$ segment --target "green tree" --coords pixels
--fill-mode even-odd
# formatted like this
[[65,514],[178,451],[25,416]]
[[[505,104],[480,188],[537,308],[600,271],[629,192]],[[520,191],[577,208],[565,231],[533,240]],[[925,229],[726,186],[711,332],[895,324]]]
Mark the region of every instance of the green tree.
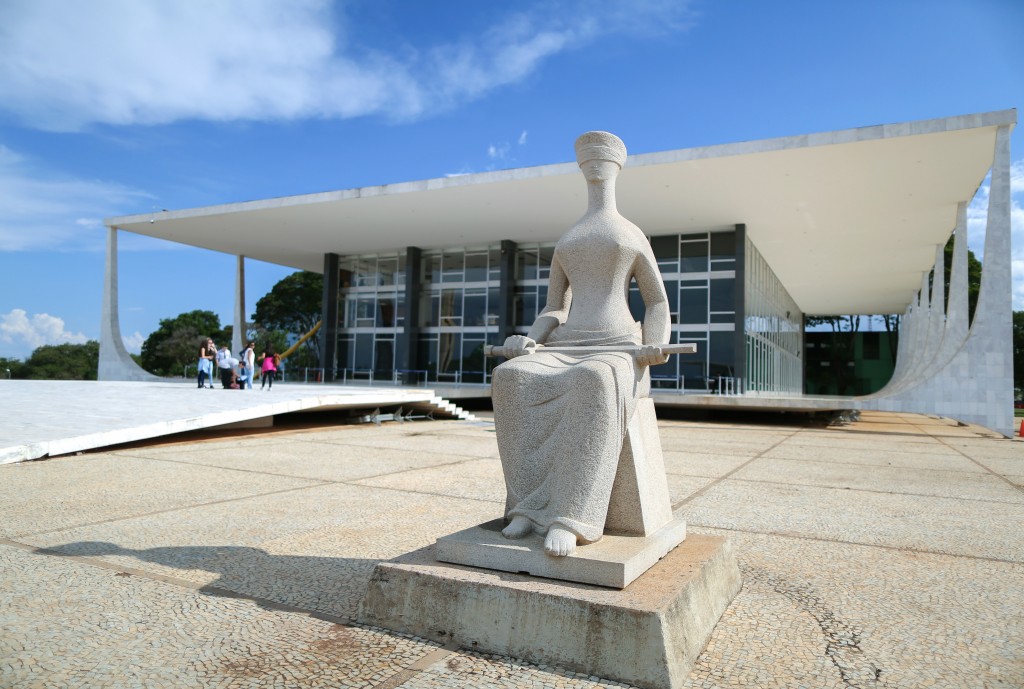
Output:
[[150,334],[143,344],[140,357],[143,368],[157,375],[168,376],[180,376],[186,365],[194,363],[198,358],[198,351],[203,341],[208,337],[213,339],[218,346],[229,341],[230,333],[221,327],[219,317],[211,311],[197,310],[180,314],[174,318],[162,319],[157,330]]
[[[261,332],[282,331],[290,335],[293,341],[310,331],[322,317],[323,278],[321,274],[308,271],[300,271],[286,277],[274,285],[270,292],[259,300],[256,305],[256,311],[253,315],[254,329]],[[296,353],[293,365],[319,367],[319,338],[313,337],[305,342],[300,351]]]
[[24,377],[31,379],[71,380],[97,380],[99,350],[99,343],[93,340],[82,344],[45,345],[35,349],[24,365]]
[[1022,391],[1024,393],[1024,311],[1015,311],[1013,314],[1013,348],[1014,386],[1017,390],[1016,398],[1020,400]]
[[0,357],[0,380],[9,378],[15,379],[26,378],[24,369],[25,362],[19,359],[3,357]]
[[[968,307],[969,319],[973,319],[980,289],[982,270],[982,264],[970,249],[968,249]],[[954,245],[954,238],[950,237],[944,249],[945,258],[944,283],[944,291],[946,298],[947,310],[950,291],[949,289]]]

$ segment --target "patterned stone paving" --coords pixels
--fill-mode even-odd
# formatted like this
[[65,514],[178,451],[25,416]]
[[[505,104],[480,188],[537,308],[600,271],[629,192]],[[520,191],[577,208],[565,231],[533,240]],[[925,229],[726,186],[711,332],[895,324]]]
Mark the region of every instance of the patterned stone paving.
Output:
[[[493,427],[486,423],[427,421],[398,425],[283,430],[210,441],[172,442],[0,467],[0,687],[371,687],[383,689],[619,687],[623,684],[519,660],[448,647],[354,623],[365,584],[376,562],[431,543],[436,537],[497,516],[504,498]],[[924,417],[864,413],[861,422],[841,428],[663,421],[661,425],[671,497],[693,532],[729,536],[739,556],[744,583],[684,686],[691,688],[758,687],[1024,687],[1024,443],[990,438],[980,430]]]

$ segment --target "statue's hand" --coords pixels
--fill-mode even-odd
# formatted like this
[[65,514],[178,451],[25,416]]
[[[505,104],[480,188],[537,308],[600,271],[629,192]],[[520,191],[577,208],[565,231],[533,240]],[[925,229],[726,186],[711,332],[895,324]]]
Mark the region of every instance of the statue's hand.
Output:
[[513,335],[506,339],[503,346],[505,358],[512,358],[533,353],[536,349],[537,345],[536,341],[526,336],[520,335]]
[[663,364],[668,361],[669,355],[662,352],[661,348],[653,345],[645,345],[635,352],[635,360],[639,366],[650,366]]

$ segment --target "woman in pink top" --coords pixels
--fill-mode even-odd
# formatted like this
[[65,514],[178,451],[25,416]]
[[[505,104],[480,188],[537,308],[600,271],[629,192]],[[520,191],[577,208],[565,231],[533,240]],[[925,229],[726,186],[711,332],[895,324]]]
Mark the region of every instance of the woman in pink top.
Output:
[[272,345],[268,343],[263,352],[258,359],[261,364],[261,391],[266,385],[268,390],[272,389],[272,385],[277,371],[277,367],[280,361],[280,356],[275,353]]

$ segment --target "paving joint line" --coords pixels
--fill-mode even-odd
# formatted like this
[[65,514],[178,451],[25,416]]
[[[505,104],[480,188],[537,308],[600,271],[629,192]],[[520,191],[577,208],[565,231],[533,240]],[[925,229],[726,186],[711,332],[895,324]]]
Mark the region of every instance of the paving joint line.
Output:
[[688,522],[688,526],[699,528],[725,531],[763,536],[773,536],[813,542],[881,549],[903,553],[910,553],[991,562],[1019,566],[1024,566],[1024,561],[986,556],[952,553],[918,548],[894,546],[881,544],[832,539],[791,532],[758,531],[732,527],[728,527]]
[[671,505],[671,510],[674,512],[693,500],[697,499],[733,475],[775,448],[799,433],[799,429],[780,439],[758,454],[713,481],[677,503]]
[[942,441],[946,445],[957,452],[964,457],[990,474],[997,477],[1017,490],[1024,493],[1024,486],[1015,483],[999,473],[991,469],[953,445]]
[[278,490],[265,493],[258,493],[202,503],[197,503],[171,508],[136,514],[127,515],[113,518],[77,524],[73,524],[60,528],[41,531],[12,534],[16,538],[24,538],[58,533],[69,530],[99,525],[175,512],[189,509],[198,508],[255,498],[270,496],[295,491],[321,487],[330,483],[319,482],[314,484]]
[[[970,501],[975,502],[1014,505],[1021,505],[1020,501],[1001,500],[958,496],[938,495],[907,492],[886,491],[866,488],[858,488],[808,483],[788,482],[768,480],[760,480],[741,478],[733,478],[738,482],[786,486],[792,486],[854,492],[863,492],[882,495],[888,495]],[[979,475],[973,473],[969,475]]]
[[491,458],[469,457],[458,455],[465,458],[454,461],[422,467],[416,467],[351,479],[340,480],[324,479],[272,472],[260,471],[252,469],[242,469],[214,464],[208,464],[200,462],[191,462],[180,460],[161,458],[139,457],[131,456],[130,459],[140,459],[173,463],[186,466],[199,466],[214,469],[222,469],[232,471],[240,471],[254,474],[318,482],[323,485],[359,485],[352,482],[387,476],[396,475],[409,472],[438,467],[451,467],[478,459],[493,459]]
[[[944,473],[958,473],[968,475],[977,475],[984,472],[968,471],[956,469],[946,469],[888,464],[884,465],[869,463],[859,463],[851,461],[836,461],[824,459],[814,459],[790,457],[777,457],[769,458],[789,462],[806,462],[818,464],[823,464],[831,466],[845,466],[863,468],[887,468]],[[954,455],[934,455],[940,457],[944,457],[954,458]],[[912,455],[923,454],[925,453],[906,453]]]

